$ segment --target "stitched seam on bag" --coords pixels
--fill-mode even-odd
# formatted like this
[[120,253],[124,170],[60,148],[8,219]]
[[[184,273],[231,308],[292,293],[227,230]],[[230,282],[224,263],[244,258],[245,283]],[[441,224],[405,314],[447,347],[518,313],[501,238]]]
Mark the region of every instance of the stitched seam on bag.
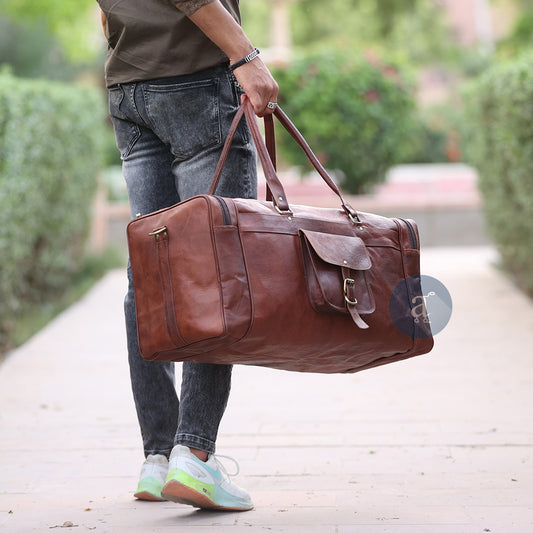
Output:
[[[405,266],[404,255],[405,249],[403,245],[403,235],[401,222],[396,219],[393,219],[398,229],[398,237],[400,246],[402,271],[403,275],[403,279],[405,283],[409,301],[409,308],[412,312],[412,302],[411,293],[409,288],[409,284],[405,282],[407,274]],[[413,335],[411,338],[412,342],[408,352],[414,350],[416,338],[415,339],[416,328],[413,323]]]
[[208,199],[208,197],[204,197],[208,207],[208,217],[210,221],[209,226],[210,230],[211,242],[213,250],[215,266],[217,274],[218,289],[219,295],[219,310],[222,321],[222,328],[224,336],[228,334],[228,326],[226,320],[226,315],[224,309],[224,297],[222,287],[222,282],[220,273],[218,252],[216,244],[216,240],[214,232],[214,227],[213,212],[211,203]]
[[240,212],[237,206],[234,205],[234,209],[236,217],[236,226],[238,231],[238,235],[239,241],[241,247],[244,267],[250,302],[250,316],[249,325],[246,331],[240,340],[246,340],[252,330],[255,323],[255,309],[253,293],[252,288],[250,281],[249,270],[247,262],[247,258],[245,252],[245,248],[242,239],[242,234],[240,224],[239,225]]

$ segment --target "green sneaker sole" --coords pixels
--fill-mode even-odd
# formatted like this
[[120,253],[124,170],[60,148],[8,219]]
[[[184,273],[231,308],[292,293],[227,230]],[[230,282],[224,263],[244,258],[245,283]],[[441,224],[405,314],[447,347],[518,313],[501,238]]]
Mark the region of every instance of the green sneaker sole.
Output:
[[252,509],[253,507],[246,508],[229,505],[220,505],[213,502],[209,497],[186,485],[175,480],[171,480],[166,483],[161,495],[168,500],[176,503],[180,503],[203,509],[218,511],[247,511]]
[[134,497],[141,500],[152,501],[156,501],[160,502],[165,500],[161,495],[162,485],[152,478],[149,478],[141,480],[134,495]]

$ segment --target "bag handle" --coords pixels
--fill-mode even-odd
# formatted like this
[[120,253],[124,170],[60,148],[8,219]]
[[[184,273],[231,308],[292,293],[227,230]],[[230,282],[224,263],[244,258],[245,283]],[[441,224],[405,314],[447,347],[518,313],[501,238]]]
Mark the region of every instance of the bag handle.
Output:
[[[244,95],[241,105],[236,114],[229,130],[215,173],[210,189],[208,194],[215,194],[216,188],[219,182],[224,165],[228,155],[232,140],[243,114],[245,115],[255,145],[263,168],[267,185],[267,201],[270,195],[276,209],[283,214],[292,214],[287,201],[283,187],[276,174],[275,167],[275,146],[273,122],[271,117],[265,120],[265,135],[269,148],[268,150],[259,130],[255,114],[248,98]],[[356,211],[346,202],[336,184],[319,161],[301,134],[279,106],[273,111],[277,119],[304,151],[313,166],[333,192],[340,198],[343,210],[354,224],[361,222]]]
[[[303,136],[279,106],[274,111],[275,116],[287,131],[300,146],[316,170],[333,192],[340,198],[342,206],[348,216],[359,222],[359,218],[356,211],[346,201],[337,185],[320,162],[311,149]],[[266,121],[265,126],[267,137],[269,128],[273,128],[273,124],[269,125]]]
[[[275,140],[275,132],[274,127],[273,118],[272,114],[268,114],[263,117],[265,128],[265,143],[271,160],[275,171],[277,171],[276,151]],[[273,200],[271,192],[268,186],[266,188],[266,201],[271,201]]]
[[253,109],[247,97],[243,96],[241,105],[235,115],[227,135],[223,149],[216,168],[214,177],[208,192],[209,195],[214,195],[220,179],[224,165],[226,161],[234,135],[244,113],[263,168],[267,185],[267,200],[272,200],[275,206],[281,213],[292,214],[283,187],[276,174],[272,160],[261,135]]

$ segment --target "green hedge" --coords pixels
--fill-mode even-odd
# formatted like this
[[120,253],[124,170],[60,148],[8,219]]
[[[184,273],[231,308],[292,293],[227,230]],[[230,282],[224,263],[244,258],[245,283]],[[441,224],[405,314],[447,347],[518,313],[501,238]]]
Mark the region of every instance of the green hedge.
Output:
[[465,120],[462,108],[449,103],[435,106],[418,108],[417,117],[418,124],[410,152],[402,163],[456,163],[463,160],[463,150],[465,126]]
[[496,66],[489,70],[466,91],[466,105],[467,122],[470,126],[468,141],[468,158],[480,171],[480,189],[483,194],[488,227],[501,254],[503,264],[525,290],[533,294],[533,97],[533,54],[529,53],[514,61]]
[[9,333],[20,309],[27,303],[42,301],[51,291],[61,291],[70,275],[78,270],[83,257],[85,243],[89,228],[93,194],[101,161],[105,108],[100,92],[94,89],[78,87],[38,80],[19,79],[6,72],[1,72],[0,77],[0,347],[6,346]]
[[[279,102],[328,168],[340,172],[343,189],[355,193],[364,192],[367,186],[382,179],[390,166],[401,161],[412,151],[410,147],[416,135],[414,105],[410,82],[404,73],[395,65],[378,59],[368,60],[351,51],[347,53],[335,50],[315,53],[293,61],[286,69],[275,69],[274,74],[280,86]],[[283,134],[280,138],[282,153],[292,164],[305,164],[305,157],[297,146]]]

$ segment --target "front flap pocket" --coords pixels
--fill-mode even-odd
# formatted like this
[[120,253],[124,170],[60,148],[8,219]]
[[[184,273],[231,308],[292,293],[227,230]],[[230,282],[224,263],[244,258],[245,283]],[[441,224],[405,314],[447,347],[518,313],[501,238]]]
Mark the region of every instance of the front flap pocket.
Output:
[[336,312],[354,315],[355,310],[359,315],[369,314],[375,311],[375,302],[368,282],[366,273],[371,267],[371,260],[364,243],[359,237],[323,233],[300,229],[304,270],[309,300],[314,310],[318,312]]

